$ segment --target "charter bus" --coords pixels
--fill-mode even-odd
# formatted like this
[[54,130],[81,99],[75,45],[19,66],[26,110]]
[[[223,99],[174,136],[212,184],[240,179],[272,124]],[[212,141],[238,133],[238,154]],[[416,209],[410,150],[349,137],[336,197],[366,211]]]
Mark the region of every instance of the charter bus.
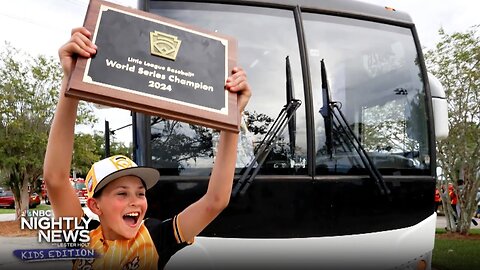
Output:
[[[218,218],[204,230],[191,247],[183,249],[172,258],[166,269],[430,269],[436,221],[435,204],[435,139],[446,135],[446,104],[441,86],[427,71],[415,26],[408,14],[391,8],[348,0],[287,0],[277,1],[263,0],[149,1],[138,1],[138,9],[233,37],[238,41],[237,63],[246,70],[253,93],[242,120],[234,186],[230,203]],[[149,216],[163,219],[173,216],[204,194],[215,158],[218,131],[160,117],[134,113],[132,118],[133,126],[134,159],[140,164],[157,167],[161,175],[160,183],[148,192]]]

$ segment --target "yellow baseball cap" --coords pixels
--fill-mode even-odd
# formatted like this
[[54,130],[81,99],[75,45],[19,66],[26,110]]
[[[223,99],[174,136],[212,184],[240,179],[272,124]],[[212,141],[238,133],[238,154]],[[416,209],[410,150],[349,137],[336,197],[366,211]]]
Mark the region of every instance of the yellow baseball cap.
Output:
[[142,167],[137,165],[137,164],[127,157],[122,155],[115,155],[99,161],[93,164],[87,175],[86,180],[87,193],[88,198],[92,198],[94,194],[100,190],[113,180],[123,176],[131,175],[139,177],[145,184],[147,189],[151,188],[158,182],[160,175],[159,171],[150,167]]

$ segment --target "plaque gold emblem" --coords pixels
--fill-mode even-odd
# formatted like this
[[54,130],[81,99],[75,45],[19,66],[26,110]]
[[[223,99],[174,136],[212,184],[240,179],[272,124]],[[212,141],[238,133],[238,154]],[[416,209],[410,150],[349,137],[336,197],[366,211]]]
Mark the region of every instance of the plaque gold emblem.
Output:
[[181,41],[175,36],[164,33],[157,31],[153,31],[155,32],[150,32],[150,36],[151,54],[154,55],[173,60],[175,60],[180,47]]

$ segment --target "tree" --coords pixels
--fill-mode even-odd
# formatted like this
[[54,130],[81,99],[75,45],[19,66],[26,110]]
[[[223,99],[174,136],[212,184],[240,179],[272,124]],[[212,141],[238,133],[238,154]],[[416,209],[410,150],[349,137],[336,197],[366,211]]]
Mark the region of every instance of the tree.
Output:
[[[94,132],[94,134],[87,134],[83,133],[75,134],[74,149],[72,164],[72,174],[85,177],[93,164],[103,158],[105,153],[105,138],[103,132]],[[116,141],[115,137],[112,136],[110,143],[110,155],[124,155],[132,158],[132,146],[127,146],[121,142]]]
[[[60,87],[62,74],[59,63],[52,58],[41,56],[33,58],[6,44],[0,55],[0,170],[6,179],[5,183],[14,193],[17,218],[27,209],[29,200],[28,188],[42,173],[43,162],[51,120],[52,120],[58,96],[58,91]],[[92,123],[95,119],[91,109],[83,101],[79,107],[78,123]]]
[[[443,186],[444,191],[448,190],[448,184],[453,185],[454,190],[458,197],[458,203],[460,210],[457,223],[454,222],[454,212],[450,205],[450,200],[448,196],[442,196],[443,205],[448,219],[447,226],[449,230],[467,235],[471,225],[471,219],[477,207],[475,199],[476,193],[480,185],[480,39],[478,31],[478,25],[462,33],[447,34],[441,28],[439,32],[441,40],[434,49],[426,53],[427,64],[430,72],[438,78],[445,88],[449,109],[449,119],[450,133],[448,138],[437,142],[438,154],[437,159],[447,182]],[[463,185],[459,186],[458,180],[463,180]],[[439,185],[439,190],[443,189]]]
[[79,133],[81,134],[75,134],[74,146],[74,150],[72,161],[72,174],[86,176],[93,163],[101,159],[102,155],[100,154],[100,150],[96,140],[95,135],[87,134]]
[[[110,133],[110,155],[124,155],[129,157],[132,158],[132,146],[127,146],[122,142],[117,141],[114,135]],[[103,157],[105,156],[105,139],[104,132],[95,132],[93,136],[96,145],[95,150],[96,155]]]

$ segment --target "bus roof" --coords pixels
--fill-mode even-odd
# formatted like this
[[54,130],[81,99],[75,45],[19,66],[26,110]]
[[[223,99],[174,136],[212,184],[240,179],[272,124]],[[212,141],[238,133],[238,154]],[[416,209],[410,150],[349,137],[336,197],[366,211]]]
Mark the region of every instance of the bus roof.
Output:
[[293,9],[298,5],[303,11],[312,12],[320,12],[329,14],[342,15],[352,17],[361,17],[380,20],[388,21],[405,24],[413,24],[411,17],[406,13],[395,9],[354,0],[284,0],[280,1],[268,0],[206,0],[202,1],[198,0],[176,0],[179,2],[197,2],[220,3],[237,4],[254,5]]

